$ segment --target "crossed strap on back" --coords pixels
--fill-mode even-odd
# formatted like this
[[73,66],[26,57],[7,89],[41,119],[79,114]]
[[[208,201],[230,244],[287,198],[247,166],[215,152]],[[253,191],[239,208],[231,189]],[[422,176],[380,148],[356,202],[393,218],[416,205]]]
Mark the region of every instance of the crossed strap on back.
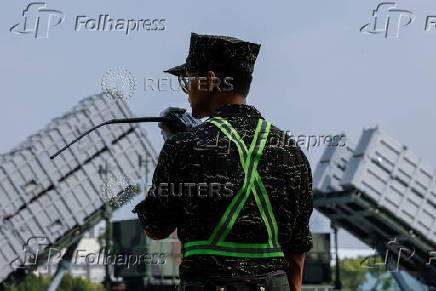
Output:
[[[182,258],[190,255],[207,254],[241,257],[263,258],[272,257],[282,257],[284,256],[278,240],[278,228],[267,193],[260,176],[257,171],[257,166],[265,145],[270,130],[271,124],[263,119],[259,119],[254,136],[249,149],[248,149],[234,128],[224,119],[220,117],[215,117],[205,121],[211,123],[218,127],[228,138],[236,144],[239,154],[240,161],[244,171],[244,183],[232,200],[222,217],[207,241],[196,241],[184,243],[182,247]],[[225,239],[231,230],[239,214],[249,197],[250,193],[253,193],[254,197],[262,218],[266,226],[268,237],[268,242],[261,244],[242,243],[226,242]]]

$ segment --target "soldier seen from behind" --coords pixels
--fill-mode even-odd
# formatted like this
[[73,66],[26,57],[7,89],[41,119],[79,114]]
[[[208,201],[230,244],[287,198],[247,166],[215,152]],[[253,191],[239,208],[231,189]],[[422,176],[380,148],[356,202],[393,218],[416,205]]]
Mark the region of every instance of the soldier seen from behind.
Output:
[[[146,233],[152,239],[164,239],[176,230],[181,243],[180,290],[300,290],[305,255],[313,246],[309,223],[312,210],[311,169],[306,157],[293,139],[266,120],[256,108],[246,103],[255,62],[261,45],[231,37],[192,34],[189,53],[185,64],[170,69],[165,72],[178,76],[183,90],[188,94],[193,116],[197,118],[208,118],[205,122],[184,132],[175,133],[165,124],[160,125],[166,138],[153,177],[153,185],[146,198],[136,206],[133,212],[137,214]],[[275,96],[262,96],[273,102]],[[165,114],[173,110],[184,110],[170,107]]]

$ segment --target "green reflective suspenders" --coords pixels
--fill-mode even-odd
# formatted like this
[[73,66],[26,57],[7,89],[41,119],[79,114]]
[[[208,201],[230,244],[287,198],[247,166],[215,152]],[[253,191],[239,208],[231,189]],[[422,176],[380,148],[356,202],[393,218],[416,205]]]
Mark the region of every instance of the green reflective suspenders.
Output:
[[[259,119],[254,136],[249,149],[248,150],[243,141],[233,127],[224,119],[217,116],[206,121],[211,123],[218,127],[228,138],[236,144],[238,150],[241,163],[245,173],[243,185],[234,197],[222,217],[220,221],[207,241],[197,241],[187,242],[182,245],[182,258],[192,255],[205,254],[239,257],[263,258],[276,257],[283,257],[284,255],[278,240],[278,228],[266,190],[257,171],[257,165],[261,156],[270,130],[271,124],[263,119]],[[224,241],[232,228],[251,192],[253,194],[257,205],[267,230],[268,236],[268,242],[263,244],[237,243]]]

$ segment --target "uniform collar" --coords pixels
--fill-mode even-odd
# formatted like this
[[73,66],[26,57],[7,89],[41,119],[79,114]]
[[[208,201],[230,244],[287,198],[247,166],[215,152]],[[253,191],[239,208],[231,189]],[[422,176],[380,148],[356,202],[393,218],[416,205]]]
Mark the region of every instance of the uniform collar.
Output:
[[227,104],[229,105],[225,105],[218,108],[212,113],[210,117],[217,117],[215,116],[224,117],[229,117],[233,116],[237,117],[254,118],[262,118],[261,114],[254,106],[245,104]]

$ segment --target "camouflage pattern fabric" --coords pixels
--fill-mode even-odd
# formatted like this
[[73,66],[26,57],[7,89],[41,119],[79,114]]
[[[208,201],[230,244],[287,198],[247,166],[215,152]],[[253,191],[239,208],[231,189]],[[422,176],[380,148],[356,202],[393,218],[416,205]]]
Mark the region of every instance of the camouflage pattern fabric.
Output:
[[[130,255],[136,257],[143,254],[147,254],[147,239],[143,231],[141,231],[141,224],[136,220],[125,220],[123,221],[119,221],[113,222],[113,250],[111,254],[116,256],[121,255],[123,259]],[[138,277],[146,275],[146,266],[144,258],[141,264],[136,262],[129,265],[125,264],[125,262],[119,261],[114,264],[114,275],[117,277]],[[134,262],[133,258],[130,262]]]
[[[262,290],[285,291],[289,291],[290,289],[289,283],[286,274],[282,275],[273,277],[262,280],[251,280],[235,282],[222,282],[221,284],[218,282],[204,282],[199,281],[195,282],[182,282],[178,287],[177,291],[198,290],[205,290],[203,291],[212,290],[220,290],[220,287],[226,286],[225,290],[232,291],[245,291]],[[264,289],[259,289],[260,286],[264,287]]]
[[192,71],[205,69],[212,70],[221,70],[241,72],[252,73],[254,69],[254,64],[260,49],[260,45],[255,43],[247,42],[241,40],[233,37],[210,35],[200,35],[192,32],[191,36],[189,53],[185,64],[171,68],[165,71],[174,75],[184,75],[188,71]]
[[[243,184],[244,172],[239,160],[237,148],[215,125],[207,122],[188,132],[175,135],[164,144],[153,178],[153,185],[146,198],[136,206],[133,212],[138,214],[140,221],[147,232],[156,238],[165,238],[177,228],[178,236],[182,243],[194,241],[207,240],[231,201]],[[306,157],[294,140],[277,127],[272,126],[261,158],[258,165],[258,170],[267,191],[278,226],[279,241],[285,253],[301,253],[309,251],[313,245],[309,222],[312,211],[312,180],[311,169]],[[285,258],[241,258],[213,255],[193,255],[183,259],[180,269],[180,276],[182,280],[219,276],[233,277],[263,274],[289,268]],[[267,231],[253,196],[250,196],[240,214],[226,240],[230,242],[251,243],[267,243]],[[246,144],[250,144],[254,134],[254,130],[261,115],[252,105],[226,105],[216,110],[211,117],[219,116],[225,119],[234,127]],[[220,191],[216,192],[210,190],[213,183],[221,185]]]

